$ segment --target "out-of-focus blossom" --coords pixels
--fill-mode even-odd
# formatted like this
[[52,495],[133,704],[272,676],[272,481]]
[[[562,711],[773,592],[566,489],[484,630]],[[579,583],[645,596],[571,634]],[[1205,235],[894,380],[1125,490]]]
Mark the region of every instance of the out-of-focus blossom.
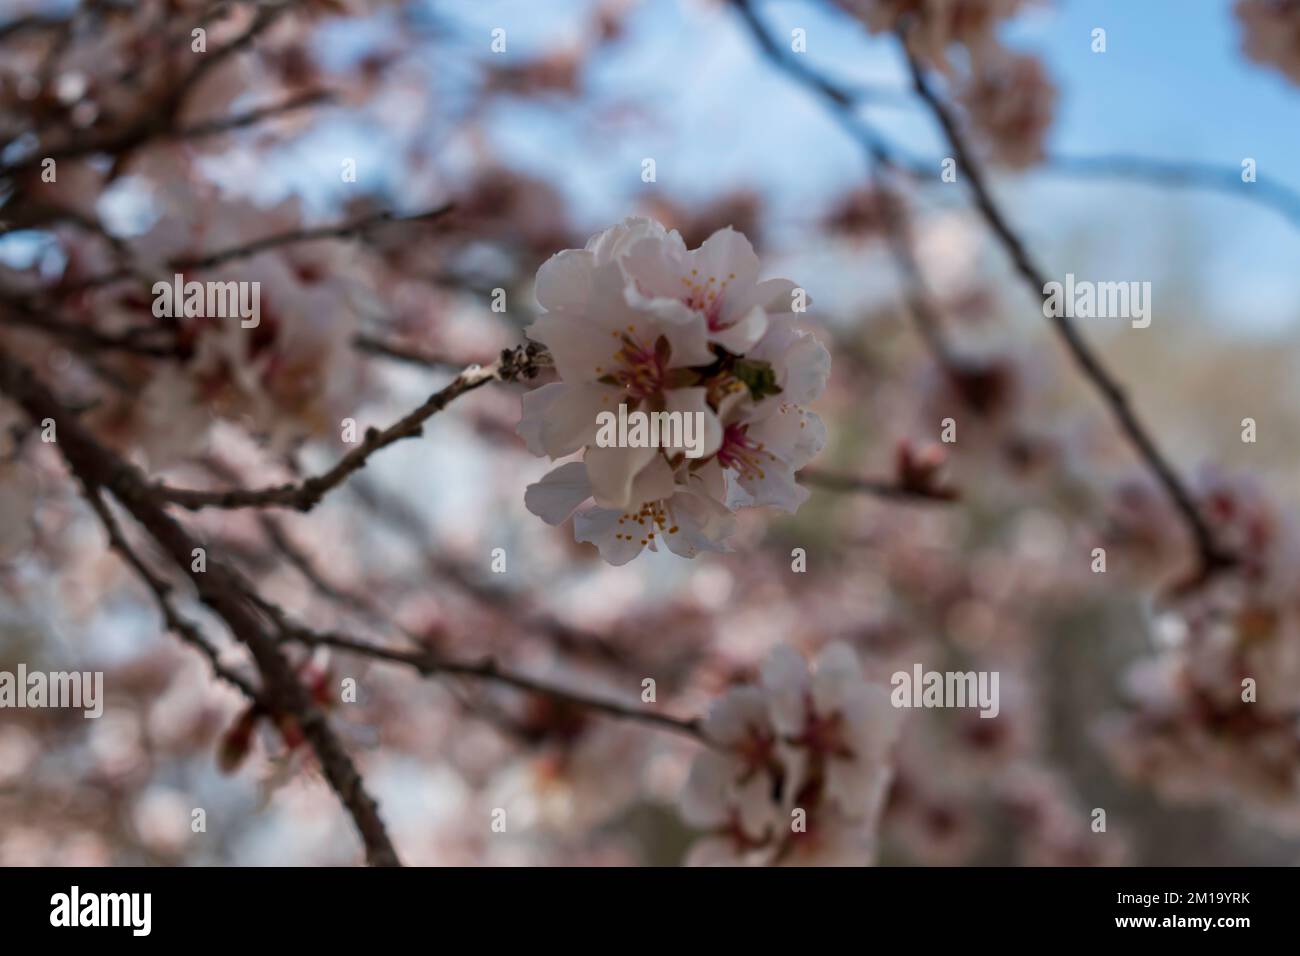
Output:
[[862,19],[872,33],[891,32],[902,28],[910,50],[916,55],[944,68],[948,66],[947,54],[951,46],[958,44],[965,48],[974,59],[995,43],[995,29],[999,22],[1013,15],[1023,4],[1023,0],[835,0],[840,6]]
[[890,751],[898,735],[900,718],[883,687],[865,681],[856,654],[844,644],[833,644],[820,654],[811,670],[800,654],[789,646],[778,647],[764,665],[761,685],[733,689],[712,708],[703,728],[711,747],[696,757],[683,796],[683,816],[707,833],[691,852],[690,862],[701,864],[748,863],[859,865],[871,862],[875,843],[875,829],[890,777]]
[[1275,67],[1293,83],[1300,84],[1300,3],[1295,0],[1238,0],[1235,11],[1244,31],[1244,48],[1247,55],[1255,62]]
[[976,134],[985,151],[995,162],[1020,169],[1043,159],[1044,139],[1053,117],[1058,92],[1040,61],[1032,56],[1007,53],[984,63],[974,71],[962,89],[960,97]]
[[1300,789],[1300,588],[1300,528],[1253,485],[1216,479],[1200,491],[1203,507],[1221,544],[1238,562],[1201,585],[1175,594],[1156,622],[1162,647],[1130,669],[1127,684],[1128,712],[1107,722],[1102,732],[1121,768],[1174,799],[1242,803],[1278,825],[1300,829],[1300,815],[1295,808]]

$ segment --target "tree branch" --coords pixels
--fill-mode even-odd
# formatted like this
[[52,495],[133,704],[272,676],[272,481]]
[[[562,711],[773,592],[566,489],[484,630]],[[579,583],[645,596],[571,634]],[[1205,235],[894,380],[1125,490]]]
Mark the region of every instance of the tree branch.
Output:
[[797,474],[801,483],[835,492],[860,493],[891,500],[924,505],[949,504],[959,500],[960,496],[956,489],[945,486],[932,486],[885,479],[865,478],[828,472],[818,469],[804,469]]
[[[1219,548],[1192,495],[1133,409],[1124,388],[1110,373],[1063,310],[1052,310],[1051,320],[1053,327],[1084,376],[1099,392],[1123,431],[1165,489],[1192,534],[1198,554],[1201,574],[1207,575],[1234,563],[1234,559]],[[933,113],[952,149],[959,168],[969,185],[978,210],[1009,256],[1016,271],[1041,301],[1048,300],[1047,279],[992,197],[982,171],[976,162],[953,115],[928,84],[922,67],[900,36],[900,45],[907,59],[916,91]]]
[[113,515],[98,486],[83,483],[84,496],[98,517],[107,534],[110,546],[132,567],[154,597],[166,625],[183,641],[194,647],[208,659],[215,674],[241,691],[251,702],[265,705],[261,694],[246,678],[222,664],[217,648],[204,637],[196,625],[179,614],[170,600],[170,585],[155,574],[129,544],[120,526]]
[[149,491],[158,498],[194,510],[206,507],[216,507],[228,509],[271,506],[290,507],[305,512],[315,507],[326,493],[342,484],[349,476],[363,467],[374,453],[398,441],[423,434],[423,423],[460,396],[492,381],[514,381],[520,378],[531,378],[550,359],[537,345],[530,344],[504,351],[498,361],[486,367],[472,366],[463,371],[449,384],[429,397],[423,404],[385,429],[368,429],[362,442],[328,470],[299,482],[258,489],[235,489],[212,491],[175,488],[160,483],[152,485]]
[[[433,221],[446,215],[454,208],[450,203],[429,210],[404,216],[385,210],[333,225],[294,229],[261,237],[251,241],[200,255],[175,257],[166,262],[167,269],[181,272],[214,268],[231,261],[250,257],[265,251],[289,245],[328,239],[351,239],[381,225]],[[136,276],[136,269],[123,267],[70,284],[60,291],[65,295],[99,287]]]
[[695,718],[680,718],[553,686],[535,678],[502,668],[491,657],[475,662],[458,661],[441,657],[429,650],[406,651],[389,648],[337,633],[313,631],[282,619],[279,624],[285,637],[313,647],[329,647],[359,656],[412,668],[425,677],[443,675],[460,677],[507,686],[617,719],[640,723],[667,730],[707,743],[703,735],[701,719]]
[[202,601],[224,620],[234,635],[249,648],[263,678],[264,698],[273,711],[293,719],[312,746],[324,774],[357,827],[372,865],[399,865],[399,860],[375,804],[354,764],[322,713],[313,703],[272,635],[268,634],[238,577],[213,555],[208,555],[205,572],[196,570],[193,560],[200,543],[161,507],[137,469],[98,442],[24,364],[0,348],[0,392],[8,396],[34,420],[54,419],[56,430],[56,445],[72,473],[88,488],[106,488],[192,580]]

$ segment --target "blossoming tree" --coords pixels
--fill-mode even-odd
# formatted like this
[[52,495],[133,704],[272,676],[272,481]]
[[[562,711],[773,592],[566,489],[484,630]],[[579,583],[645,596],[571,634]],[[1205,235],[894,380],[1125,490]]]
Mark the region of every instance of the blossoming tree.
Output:
[[[1027,235],[1008,175],[1040,167],[1251,192],[1293,215],[1300,202],[1281,185],[1187,164],[1073,159],[1048,149],[1063,76],[1004,36],[1035,5],[1017,0],[835,0],[787,23],[757,1],[578,4],[559,41],[529,45],[540,23],[517,7],[322,0],[84,2],[7,9],[0,25],[0,579],[5,595],[0,670],[103,670],[108,704],[95,722],[47,706],[0,713],[0,862],[335,862],[808,864],[1175,861],[1181,827],[1210,826],[1179,805],[1245,807],[1253,825],[1292,834],[1300,817],[1300,530],[1275,487],[1234,460],[1189,454],[1160,402],[1202,399],[1177,375],[1130,382],[1112,359],[1135,343],[1100,343],[1068,310],[1033,310],[1070,263],[1050,262]],[[784,222],[761,191],[735,187],[701,199],[669,174],[675,150],[655,130],[651,86],[600,81],[643,31],[665,56],[658,18],[679,16],[710,44],[743,48],[751,69],[794,90],[867,165],[812,226]],[[604,190],[615,213],[596,220],[561,186],[526,166],[501,130],[530,129],[526,110],[543,111],[548,149],[582,148],[637,188]],[[1300,80],[1300,3],[1240,0],[1235,7],[1251,62]],[[860,87],[808,51],[807,15],[894,59],[897,88]],[[948,673],[997,674],[997,705],[981,712],[940,696],[919,710],[890,684],[919,664]],[[697,444],[605,442],[600,414],[619,410],[698,421]],[[933,160],[872,111],[881,100],[910,111],[938,131]],[[774,105],[717,111],[735,140],[776,123]],[[1019,313],[1032,330],[987,332]],[[889,294],[846,300],[845,282]]]

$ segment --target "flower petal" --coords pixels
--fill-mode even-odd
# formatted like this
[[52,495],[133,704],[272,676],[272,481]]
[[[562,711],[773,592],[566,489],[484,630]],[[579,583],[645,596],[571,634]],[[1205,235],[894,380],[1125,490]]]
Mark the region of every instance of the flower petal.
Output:
[[587,477],[585,465],[581,462],[570,462],[553,469],[538,482],[528,486],[525,491],[525,504],[528,510],[553,526],[566,520],[585,501],[591,497],[591,488]]

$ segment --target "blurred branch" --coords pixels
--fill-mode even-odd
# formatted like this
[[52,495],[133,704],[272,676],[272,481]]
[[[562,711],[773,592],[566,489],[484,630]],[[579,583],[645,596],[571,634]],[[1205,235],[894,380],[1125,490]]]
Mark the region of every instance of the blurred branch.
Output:
[[920,176],[922,167],[913,159],[905,156],[869,125],[858,120],[856,113],[857,96],[855,91],[837,84],[806,65],[803,57],[791,54],[771,36],[757,16],[750,0],[731,0],[761,51],[772,64],[831,104],[833,118],[877,161],[898,171]]
[[949,504],[961,499],[959,492],[953,488],[892,480],[865,478],[828,472],[818,469],[804,469],[797,474],[801,483],[836,492],[860,493],[887,499],[928,505]]
[[122,333],[104,333],[91,326],[54,317],[31,301],[8,294],[0,294],[0,306],[4,311],[4,321],[11,325],[32,329],[63,340],[82,351],[121,351],[153,358],[173,358],[178,354],[175,345],[151,343],[143,340],[143,336],[164,330],[139,328]]
[[[1110,373],[1063,310],[1054,310],[1049,320],[1082,373],[1102,396],[1123,431],[1168,493],[1193,536],[1198,554],[1201,574],[1208,575],[1233,563],[1233,558],[1221,550],[1189,491],[1130,404],[1125,390]],[[1016,271],[1040,300],[1046,300],[1048,280],[993,199],[982,170],[976,162],[952,113],[931,88],[925,77],[923,68],[900,34],[900,45],[907,59],[916,91],[933,113],[953,151],[956,160],[969,185],[978,210],[1009,256]]]
[[540,368],[549,361],[549,356],[535,344],[504,350],[499,360],[485,367],[471,366],[462,372],[449,384],[432,395],[420,406],[385,429],[368,428],[362,442],[327,471],[299,482],[252,490],[235,488],[223,491],[211,491],[175,488],[159,483],[149,488],[157,498],[195,510],[206,507],[237,508],[277,506],[294,508],[306,512],[316,506],[326,493],[340,485],[353,473],[364,467],[372,454],[400,440],[422,436],[424,422],[460,396],[493,381],[514,381],[535,376]]
[[413,347],[387,341],[380,338],[359,332],[352,340],[354,348],[363,353],[434,370],[445,370],[451,368],[463,368],[465,363],[431,355]]
[[[1233,559],[1221,551],[1185,485],[1134,412],[1122,387],[1109,373],[1069,319],[1062,314],[1052,316],[1053,326],[1084,375],[1099,391],[1124,432],[1173,501],[1194,538],[1202,577],[1233,563]],[[908,63],[915,91],[937,119],[972,190],[979,211],[1012,260],[1014,266],[1039,299],[1045,298],[1047,281],[993,199],[951,112],[929,87],[920,63],[908,48],[900,30],[900,45]],[[902,164],[888,143],[856,115],[852,96],[785,52],[767,32],[753,10],[750,0],[731,0],[764,53],[775,65],[820,95],[842,127],[865,148],[876,167],[884,167],[896,172],[915,172],[915,164]],[[933,352],[951,369],[952,360],[938,335],[936,318],[923,297],[914,297],[912,303],[921,305],[922,331]],[[912,279],[920,280],[910,249],[894,240],[897,259],[908,268]]]
[[535,678],[502,668],[490,657],[474,663],[444,658],[428,650],[406,651],[392,649],[340,634],[314,631],[290,622],[282,616],[277,623],[285,637],[313,647],[329,647],[359,656],[412,668],[425,677],[442,675],[455,676],[507,686],[617,719],[631,721],[669,730],[704,742],[701,719],[675,717],[553,686]]
[[25,365],[0,348],[0,392],[9,397],[35,421],[53,419],[58,434],[56,446],[73,474],[88,490],[106,488],[191,579],[201,600],[219,616],[251,653],[263,678],[264,700],[272,711],[293,719],[311,745],[327,780],[352,818],[365,845],[367,860],[373,865],[399,865],[399,859],[373,800],[351,759],[320,710],[316,707],[272,635],[267,633],[249,598],[250,589],[212,553],[207,553],[206,570],[197,570],[193,561],[201,544],[167,512],[148,489],[144,476],[134,466],[99,443]]
[[601,635],[569,624],[549,613],[536,611],[521,602],[518,595],[506,588],[474,576],[456,560],[432,545],[437,537],[424,515],[398,497],[384,494],[374,483],[362,477],[349,483],[348,488],[374,516],[394,530],[407,536],[417,550],[430,577],[444,578],[495,615],[508,619],[512,625],[524,631],[537,631],[546,636],[556,648],[569,654],[596,658],[609,665],[635,666],[626,651]]
[[132,567],[154,597],[166,625],[184,641],[197,649],[208,659],[215,674],[240,690],[251,702],[264,706],[260,693],[246,678],[222,664],[218,650],[202,634],[196,625],[179,614],[170,600],[170,585],[155,574],[131,547],[97,485],[86,483],[84,487],[84,496],[98,517],[107,534],[110,546]]
[[1212,190],[1252,201],[1272,209],[1300,227],[1300,194],[1270,179],[1259,179],[1248,184],[1241,179],[1241,170],[1208,164],[1164,160],[1122,155],[1084,156],[1067,156],[1056,155],[1048,158],[1041,168],[1043,172],[1073,177],[1137,180],[1164,187]]
[[887,171],[921,180],[931,178],[921,163],[899,156],[874,129],[857,115],[855,93],[824,78],[800,59],[787,53],[762,24],[749,0],[732,0],[745,25],[763,54],[775,67],[809,89],[821,99],[832,117],[850,137],[860,145],[870,161],[871,175],[878,195],[884,235],[896,264],[904,278],[904,292],[911,316],[925,345],[941,369],[956,381],[963,362],[953,352],[944,335],[941,313],[926,285],[912,250],[904,204],[884,175]]
[[[47,159],[57,160],[101,154],[115,156],[115,165],[120,166],[127,155],[154,139],[174,134],[176,120],[190,94],[208,73],[227,59],[245,49],[290,8],[287,3],[258,3],[258,12],[245,30],[231,41],[203,56],[186,74],[164,91],[161,102],[144,111],[142,115],[123,129],[96,136],[77,135],[61,146],[53,147],[37,145],[25,159],[0,167],[0,176],[18,176],[33,169]],[[219,12],[223,5],[218,3],[213,9]]]
[[335,96],[331,91],[318,90],[299,94],[280,103],[254,109],[244,113],[200,122],[179,129],[172,133],[167,134],[167,138],[186,139],[198,139],[251,126],[264,120],[333,100]]
[[[179,272],[208,269],[236,260],[249,257],[268,250],[290,245],[327,239],[352,239],[382,225],[434,221],[448,214],[454,208],[450,203],[421,212],[409,215],[399,215],[389,210],[384,210],[341,223],[326,226],[294,229],[266,236],[244,243],[200,255],[175,257],[167,261],[166,268]],[[65,287],[62,292],[68,294],[113,283],[137,275],[133,268],[123,268],[94,276]]]

